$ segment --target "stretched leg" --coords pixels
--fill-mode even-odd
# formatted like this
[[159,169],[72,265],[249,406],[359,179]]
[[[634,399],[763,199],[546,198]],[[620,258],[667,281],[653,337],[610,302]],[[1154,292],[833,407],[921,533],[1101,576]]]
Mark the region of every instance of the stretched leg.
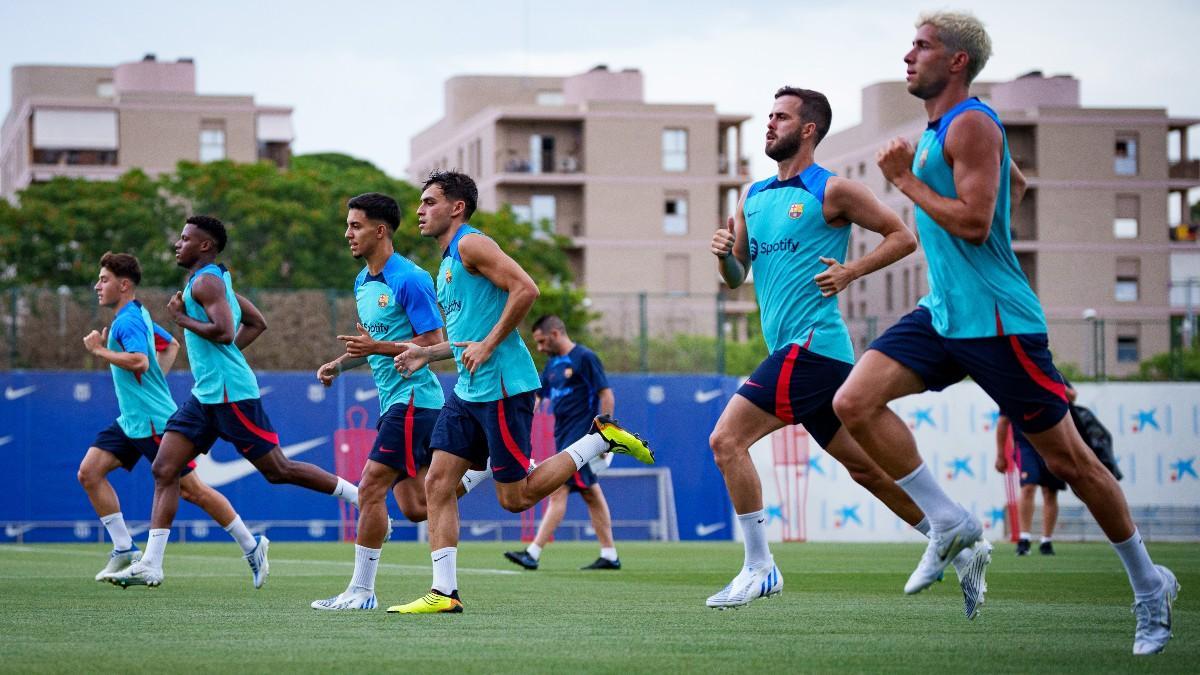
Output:
[[[549,495],[547,507],[533,542],[539,554],[541,549],[550,543],[557,528],[560,524],[565,514],[569,493],[569,489],[564,485]],[[540,557],[531,553],[536,561]]]
[[223,528],[231,524],[238,516],[232,505],[225,496],[202,481],[195,472],[191,472],[179,479],[180,495],[182,499],[199,507]]
[[580,492],[581,496],[588,508],[589,516],[599,544],[602,549],[614,549],[614,541],[612,531],[611,516],[605,496],[599,483],[595,483],[587,489]]
[[1035,498],[1038,485],[1030,483],[1021,486],[1018,510],[1021,530],[1019,536],[1018,555],[1023,555],[1028,552],[1032,529],[1033,514],[1035,509]]
[[137,552],[121,512],[118,498],[106,475],[122,465],[122,461],[114,454],[96,447],[90,447],[81,463],[77,475],[78,479],[113,543],[113,549],[105,565],[94,577],[96,581],[106,581],[109,575],[125,568],[134,562]]
[[330,494],[357,506],[358,500],[357,488],[347,481],[311,463],[294,461],[284,455],[280,447],[275,445],[268,453],[250,461],[271,484],[292,484],[325,494]]
[[836,434],[825,450],[847,469],[852,479],[865,488],[881,501],[894,513],[911,526],[918,527],[925,517],[923,513],[906,493],[867,454],[843,426]]

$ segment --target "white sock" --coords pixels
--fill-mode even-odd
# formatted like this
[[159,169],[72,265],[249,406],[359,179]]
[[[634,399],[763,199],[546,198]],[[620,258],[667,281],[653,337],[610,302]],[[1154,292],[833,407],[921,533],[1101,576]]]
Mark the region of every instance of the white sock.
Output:
[[345,480],[344,478],[338,477],[337,485],[331,494],[336,497],[345,501],[357,507],[358,505],[358,489],[356,485]]
[[591,460],[599,456],[609,449],[608,441],[598,434],[587,434],[564,450],[574,459],[577,471]]
[[613,562],[617,561],[618,559],[617,553],[615,547],[602,547],[600,550],[600,557]]
[[242,549],[244,553],[249,553],[255,549],[257,545],[255,538],[238,515],[229,525],[224,528]]
[[114,550],[121,551],[129,550],[133,544],[132,538],[129,533],[121,512],[117,512],[106,516],[101,517],[100,520],[106,529],[113,543]]
[[1134,591],[1135,598],[1141,599],[1154,594],[1161,590],[1163,582],[1146,549],[1140,533],[1135,529],[1134,534],[1127,541],[1111,544],[1123,563]]
[[1052,537],[1048,536],[1042,536],[1040,540],[1042,544],[1052,542]]
[[490,465],[484,470],[468,470],[464,475],[461,482],[467,493],[492,476],[492,470]]
[[930,530],[930,526],[928,517],[924,517],[919,523],[913,526],[917,531],[924,535],[928,537]]
[[170,533],[170,528],[150,529],[149,532],[145,551],[142,557],[141,562],[146,566],[155,569],[162,569],[165,549]]
[[446,547],[432,552],[431,556],[433,563],[433,578],[432,589],[445,595],[449,595],[457,590],[456,565],[457,547]]
[[536,561],[540,559],[540,554],[544,548],[534,543],[530,543],[526,548],[526,552]]
[[745,551],[744,567],[757,568],[771,561],[772,557],[768,547],[764,511],[760,510],[755,512],[744,514],[739,514],[737,518],[743,531]]
[[937,483],[933,475],[924,462],[916,470],[896,482],[917,505],[929,520],[932,531],[938,532],[948,529],[960,523],[965,515],[964,509],[946,495]]
[[351,582],[351,588],[373,591],[378,564],[382,549],[373,549],[356,544],[355,549],[355,567]]
[[1019,533],[1019,539],[1027,541],[1031,540],[1032,536],[1031,533],[1023,531]]

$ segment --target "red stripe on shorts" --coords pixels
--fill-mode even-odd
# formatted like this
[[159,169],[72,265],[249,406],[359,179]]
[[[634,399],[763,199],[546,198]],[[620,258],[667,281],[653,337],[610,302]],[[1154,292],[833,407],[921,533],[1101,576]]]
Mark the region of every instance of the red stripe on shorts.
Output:
[[413,432],[414,416],[415,410],[413,404],[415,396],[415,389],[410,395],[410,399],[406,413],[405,420],[405,450],[406,466],[409,477],[415,477],[417,472],[415,465],[415,461],[413,449]]
[[1009,335],[1010,343],[1019,362],[1028,375],[1040,386],[1059,397],[1063,401],[1067,400],[1064,384],[1051,378],[1041,371],[1025,352],[1021,346],[1016,335]]
[[230,404],[236,416],[246,429],[250,431],[255,435],[264,440],[279,445],[278,433],[273,432],[269,432],[257,426],[247,417],[242,412],[234,402]]
[[790,379],[800,348],[798,344],[793,344],[782,365],[776,385],[776,417],[787,424],[794,424],[795,420],[790,398]]
[[529,468],[529,460],[517,445],[511,435],[508,429],[504,404],[504,399],[499,399],[497,403],[498,426],[499,426],[502,439],[506,448],[510,453],[527,472]]

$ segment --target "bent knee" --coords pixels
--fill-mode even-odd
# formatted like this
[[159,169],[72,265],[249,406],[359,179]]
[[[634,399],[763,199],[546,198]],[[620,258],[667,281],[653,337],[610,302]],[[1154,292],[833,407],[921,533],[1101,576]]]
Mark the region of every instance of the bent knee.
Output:
[[835,393],[832,404],[835,414],[845,425],[849,426],[859,423],[864,413],[872,403],[869,396],[854,386],[843,386]]
[[512,513],[520,513],[529,509],[534,504],[522,496],[505,495],[499,498],[499,502],[502,508]]

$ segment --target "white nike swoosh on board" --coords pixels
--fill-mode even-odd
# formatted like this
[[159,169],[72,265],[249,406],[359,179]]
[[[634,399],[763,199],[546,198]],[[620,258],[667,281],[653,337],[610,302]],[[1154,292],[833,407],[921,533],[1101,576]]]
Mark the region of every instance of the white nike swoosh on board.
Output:
[[369,400],[378,396],[378,389],[372,389],[368,390],[362,389],[355,389],[354,395],[355,401],[362,402]]
[[0,446],[8,445],[14,438],[13,434],[8,436],[0,437]]
[[706,403],[720,396],[723,392],[719,389],[705,391],[699,390],[695,391],[694,398],[695,402],[701,404]]
[[36,385],[31,385],[19,389],[15,389],[10,386],[6,387],[5,392],[5,396],[6,400],[15,400],[31,394],[36,389]]
[[497,526],[495,525],[471,525],[469,529],[472,536],[481,536],[489,533],[495,530]]
[[264,386],[259,388],[259,394],[260,398],[264,397],[273,391],[275,387],[273,386]]
[[[196,471],[201,480],[213,487],[217,487],[234,482],[257,471],[251,462],[243,458],[227,461],[218,461],[213,459],[210,454],[201,454],[196,459]],[[321,445],[327,441],[328,437],[323,436],[287,446],[281,448],[284,455],[289,458]]]
[[712,524],[697,524],[695,531],[697,536],[704,537],[709,535],[725,527],[725,523],[716,523]]

